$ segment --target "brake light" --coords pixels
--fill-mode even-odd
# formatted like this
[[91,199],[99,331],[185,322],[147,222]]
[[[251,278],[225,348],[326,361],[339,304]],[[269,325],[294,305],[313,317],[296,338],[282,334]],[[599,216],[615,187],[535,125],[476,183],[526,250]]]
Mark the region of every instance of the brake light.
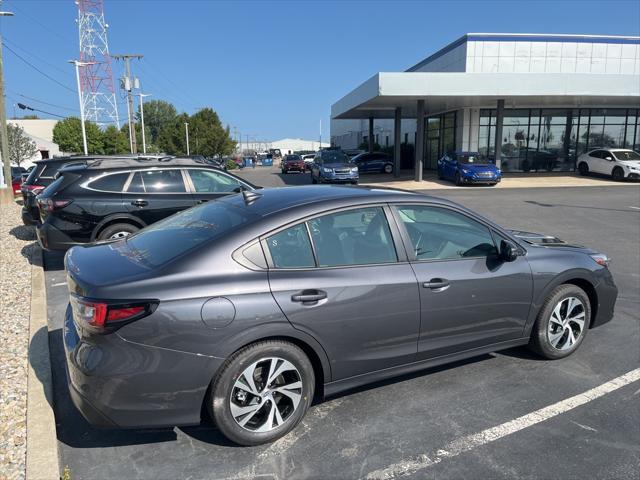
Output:
[[40,205],[42,206],[44,210],[48,212],[52,212],[58,209],[64,208],[65,207],[72,203],[72,199],[54,199],[48,198],[46,199],[39,200]]
[[151,304],[125,305],[113,305],[101,302],[94,302],[72,295],[70,301],[75,321],[81,325],[99,333],[112,330],[112,329],[132,320],[136,320],[151,312]]

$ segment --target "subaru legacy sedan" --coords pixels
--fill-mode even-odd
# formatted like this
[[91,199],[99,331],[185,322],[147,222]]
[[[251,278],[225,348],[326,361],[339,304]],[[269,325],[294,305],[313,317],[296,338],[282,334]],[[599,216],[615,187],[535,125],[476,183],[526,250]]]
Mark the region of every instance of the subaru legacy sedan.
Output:
[[514,346],[528,345],[545,359],[559,359],[571,354],[581,345],[589,329],[612,319],[617,292],[605,255],[585,247],[568,244],[552,236],[507,230],[453,202],[409,192],[341,186],[308,186],[247,191],[180,212],[125,238],[108,243],[73,247],[65,256],[70,296],[63,333],[70,392],[76,406],[92,425],[117,428],[189,425],[201,422],[201,413],[212,418],[224,435],[240,445],[258,445],[282,437],[299,423],[313,400],[382,379]]

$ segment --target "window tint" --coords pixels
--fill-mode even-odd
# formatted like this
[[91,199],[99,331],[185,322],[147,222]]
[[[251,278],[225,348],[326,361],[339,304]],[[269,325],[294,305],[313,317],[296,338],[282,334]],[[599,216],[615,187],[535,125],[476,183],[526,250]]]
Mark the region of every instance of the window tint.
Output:
[[296,268],[315,267],[315,262],[305,223],[287,229],[267,238],[267,243],[272,259],[273,263],[276,268]]
[[188,172],[195,189],[196,193],[230,193],[235,191],[239,188],[240,184],[235,178],[214,171],[197,169],[187,169]]
[[456,259],[475,257],[485,257],[498,253],[489,229],[480,223],[460,213],[443,208],[426,206],[400,206],[396,208],[411,240],[417,260],[433,260]]
[[616,159],[623,161],[636,161],[640,160],[640,153],[630,150],[626,151],[620,151],[612,152],[614,155]]
[[132,261],[148,268],[159,266],[180,255],[232,231],[242,225],[259,218],[256,214],[249,213],[247,209],[234,206],[222,201],[218,201],[199,206],[183,211],[154,224],[129,237],[124,241],[113,243],[111,247],[122,252],[124,256]]
[[381,207],[373,207],[346,211],[323,216],[309,221],[309,228],[311,232],[319,266],[361,265],[396,262],[397,258],[395,249],[384,212]]
[[186,190],[182,176],[181,170],[176,169],[170,170],[153,170],[136,172],[127,192],[165,193],[181,193],[186,192]]
[[95,180],[90,183],[89,186],[91,188],[97,190],[109,192],[121,192],[127,179],[129,176],[129,172],[106,175]]
[[597,150],[590,153],[589,156],[602,159],[605,157],[605,152],[601,150]]

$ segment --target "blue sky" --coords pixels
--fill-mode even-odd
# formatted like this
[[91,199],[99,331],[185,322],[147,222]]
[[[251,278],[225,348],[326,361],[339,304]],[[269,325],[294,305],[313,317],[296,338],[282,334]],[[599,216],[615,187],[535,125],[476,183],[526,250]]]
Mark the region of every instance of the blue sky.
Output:
[[[289,137],[317,138],[320,118],[323,124],[323,137],[328,138],[330,105],[376,72],[404,70],[466,32],[557,33],[640,35],[640,1],[560,1],[328,1],[240,2],[173,0],[104,0],[111,53],[144,53],[144,60],[131,64],[145,91],[175,104],[178,109],[190,113],[207,105],[217,110],[224,122],[237,127],[240,132],[262,139]],[[75,3],[71,0],[4,0],[1,9],[15,12],[15,17],[0,20],[1,33],[8,47],[71,90],[66,89],[24,64],[10,51],[3,49],[8,115],[13,116],[13,105],[18,101],[58,115],[78,114],[73,67],[65,62],[79,55]],[[114,77],[122,75],[121,64],[114,63]],[[127,111],[122,102],[120,117]]]

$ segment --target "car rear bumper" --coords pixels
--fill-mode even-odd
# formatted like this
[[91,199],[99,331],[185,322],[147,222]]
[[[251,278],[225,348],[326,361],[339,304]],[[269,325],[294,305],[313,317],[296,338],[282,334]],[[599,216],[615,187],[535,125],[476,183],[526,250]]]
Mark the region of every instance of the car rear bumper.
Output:
[[38,242],[43,249],[51,251],[55,250],[64,251],[80,243],[73,240],[69,236],[50,224],[46,222],[45,223],[37,224],[36,233]]
[[150,428],[198,424],[201,420],[201,408],[209,385],[217,370],[223,364],[223,359],[153,347],[125,341],[116,333],[82,338],[78,335],[70,307],[68,306],[63,329],[63,336],[69,391],[74,405],[91,425],[101,428]]

